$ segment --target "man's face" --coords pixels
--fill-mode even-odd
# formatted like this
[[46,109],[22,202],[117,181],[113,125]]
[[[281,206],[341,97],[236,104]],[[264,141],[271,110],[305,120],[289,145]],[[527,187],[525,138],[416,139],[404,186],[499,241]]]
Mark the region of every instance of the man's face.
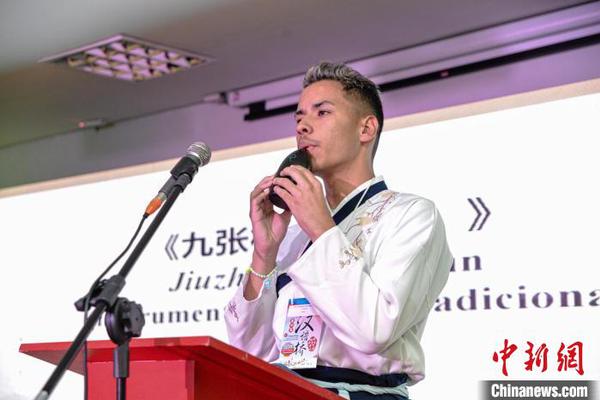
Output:
[[360,111],[349,95],[345,93],[342,86],[338,81],[324,80],[311,84],[302,91],[295,116],[298,148],[305,148],[310,155],[313,172],[319,176],[326,176],[335,173],[342,173],[349,170],[349,166],[356,161],[361,145],[359,138],[361,127]]

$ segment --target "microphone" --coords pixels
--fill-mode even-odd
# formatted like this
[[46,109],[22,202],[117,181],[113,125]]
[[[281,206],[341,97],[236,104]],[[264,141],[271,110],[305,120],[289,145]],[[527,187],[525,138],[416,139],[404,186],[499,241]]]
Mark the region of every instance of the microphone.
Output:
[[197,172],[199,167],[206,165],[210,160],[211,156],[211,150],[204,142],[196,142],[188,147],[187,154],[180,159],[170,172],[171,176],[167,182],[163,186],[155,197],[151,200],[146,208],[145,215],[146,217],[154,213],[161,206],[168,196],[174,186],[178,185],[178,180],[182,177],[187,179],[186,185],[191,182]]

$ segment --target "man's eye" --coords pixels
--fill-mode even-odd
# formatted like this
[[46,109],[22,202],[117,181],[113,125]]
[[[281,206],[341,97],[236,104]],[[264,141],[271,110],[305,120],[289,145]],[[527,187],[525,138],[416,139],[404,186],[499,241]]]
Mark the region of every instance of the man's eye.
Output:
[[330,113],[330,111],[326,110],[319,110],[318,115],[321,116],[325,115]]

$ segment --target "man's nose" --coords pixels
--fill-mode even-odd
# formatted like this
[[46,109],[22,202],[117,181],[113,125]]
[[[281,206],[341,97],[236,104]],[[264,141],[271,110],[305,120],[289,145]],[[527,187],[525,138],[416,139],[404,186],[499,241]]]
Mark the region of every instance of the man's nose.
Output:
[[313,131],[312,130],[311,126],[303,119],[303,120],[296,124],[296,131],[298,135],[302,136],[303,135],[309,134]]

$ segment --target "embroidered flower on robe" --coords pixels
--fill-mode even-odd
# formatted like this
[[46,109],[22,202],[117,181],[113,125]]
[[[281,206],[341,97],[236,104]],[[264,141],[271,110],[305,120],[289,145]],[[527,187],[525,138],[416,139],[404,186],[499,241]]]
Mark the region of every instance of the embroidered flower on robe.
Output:
[[366,210],[354,218],[354,223],[345,230],[344,234],[348,237],[356,236],[351,245],[343,251],[339,263],[341,269],[345,268],[362,257],[363,252],[368,236],[372,233],[373,229],[384,213],[397,197],[397,193],[393,192],[384,192],[381,196],[377,196],[373,199],[366,201]]
[[236,305],[234,301],[232,301],[228,303],[227,310],[229,313],[233,315],[237,323],[238,321],[239,323],[239,317],[237,313]]
[[358,219],[359,224],[362,226],[368,225],[372,223],[373,222],[373,218],[371,217],[370,213],[368,213],[364,215],[361,215]]
[[342,257],[339,262],[340,268],[342,269],[361,258],[363,252],[360,246],[360,240],[358,243],[354,243],[344,250],[342,254]]

